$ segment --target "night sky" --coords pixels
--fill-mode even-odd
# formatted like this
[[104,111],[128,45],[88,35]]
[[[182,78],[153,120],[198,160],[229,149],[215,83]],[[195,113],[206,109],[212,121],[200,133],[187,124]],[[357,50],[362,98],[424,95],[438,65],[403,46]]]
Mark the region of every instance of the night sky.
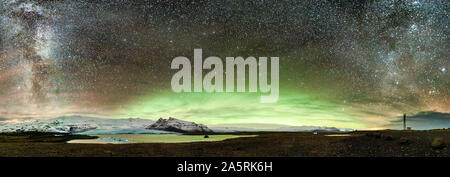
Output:
[[[450,4],[448,0],[362,1],[223,1],[147,1],[54,0],[1,0],[0,5],[0,122],[11,123],[69,115],[78,115],[111,118],[122,118],[135,117],[153,119],[169,116],[209,125],[222,124],[261,124],[310,125],[360,129],[402,128],[395,123],[403,113],[417,117],[431,112],[447,122],[450,105],[449,12]],[[176,70],[171,70],[170,65],[174,57],[183,56],[193,59],[194,48],[203,48],[203,57],[217,56],[223,59],[228,56],[280,57],[280,96],[277,103],[259,103],[261,93],[174,93],[171,89],[170,81]]]

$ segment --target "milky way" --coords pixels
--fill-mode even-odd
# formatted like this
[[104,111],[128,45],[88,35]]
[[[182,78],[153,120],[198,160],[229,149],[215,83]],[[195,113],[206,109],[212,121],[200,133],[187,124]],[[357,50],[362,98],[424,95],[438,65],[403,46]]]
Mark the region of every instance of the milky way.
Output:
[[[72,1],[68,0],[56,1],[7,0],[0,3],[0,52],[0,117],[8,122],[47,118],[65,115],[86,115],[102,117],[140,117],[153,119],[170,116],[207,124],[252,123],[333,126],[351,128],[369,128],[386,127],[404,113],[415,114],[425,111],[450,112],[449,35],[449,2],[444,0],[430,1],[300,1],[159,1]],[[257,101],[261,94],[247,93],[224,94],[212,93],[173,93],[170,88],[171,77],[177,71],[169,69],[172,59],[177,56],[192,58],[194,48],[202,48],[205,56],[257,56],[276,56],[280,58],[280,100],[274,104],[262,104]]]

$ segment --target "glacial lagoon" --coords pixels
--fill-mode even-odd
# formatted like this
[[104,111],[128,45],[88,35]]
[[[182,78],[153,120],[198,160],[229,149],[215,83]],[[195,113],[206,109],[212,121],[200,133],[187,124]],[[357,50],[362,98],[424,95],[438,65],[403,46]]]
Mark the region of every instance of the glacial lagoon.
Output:
[[172,134],[103,134],[99,135],[92,135],[99,137],[96,139],[87,139],[71,140],[66,143],[96,144],[116,144],[139,143],[184,143],[199,142],[218,141],[222,141],[228,139],[238,138],[245,137],[254,137],[259,135],[208,135],[209,137],[205,139],[204,135],[194,135]]

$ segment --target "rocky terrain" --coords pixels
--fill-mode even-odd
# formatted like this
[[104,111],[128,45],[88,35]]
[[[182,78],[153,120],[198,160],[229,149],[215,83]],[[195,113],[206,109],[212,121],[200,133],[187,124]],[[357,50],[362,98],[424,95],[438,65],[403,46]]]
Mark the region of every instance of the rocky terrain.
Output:
[[[237,138],[221,141],[186,143],[143,143],[129,144],[125,143],[113,144],[73,144],[65,142],[75,139],[91,139],[96,137],[81,135],[62,135],[31,133],[18,133],[0,134],[0,157],[11,156],[35,156],[39,157],[52,156],[74,157],[79,156],[91,157],[95,156],[106,157],[114,156],[119,157],[153,157],[158,156],[169,157],[450,157],[449,143],[450,137],[450,130],[408,131],[397,131],[393,130],[379,131],[357,131],[344,133],[330,132],[246,132],[232,133],[234,135],[257,135],[259,136]],[[220,135],[231,133],[208,133],[209,136]],[[334,136],[336,135],[348,135],[346,136]]]

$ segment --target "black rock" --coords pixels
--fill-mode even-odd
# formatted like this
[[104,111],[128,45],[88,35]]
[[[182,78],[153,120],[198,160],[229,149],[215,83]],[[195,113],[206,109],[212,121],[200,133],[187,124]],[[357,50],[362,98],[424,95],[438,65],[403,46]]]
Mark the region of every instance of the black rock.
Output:
[[447,146],[446,143],[443,138],[435,138],[431,144],[432,149],[442,149],[446,147]]
[[385,137],[384,135],[384,140],[389,141],[393,140],[394,138],[390,135],[386,135]]
[[404,137],[400,138],[400,142],[399,140],[400,145],[407,145],[411,144],[411,141],[407,138]]

